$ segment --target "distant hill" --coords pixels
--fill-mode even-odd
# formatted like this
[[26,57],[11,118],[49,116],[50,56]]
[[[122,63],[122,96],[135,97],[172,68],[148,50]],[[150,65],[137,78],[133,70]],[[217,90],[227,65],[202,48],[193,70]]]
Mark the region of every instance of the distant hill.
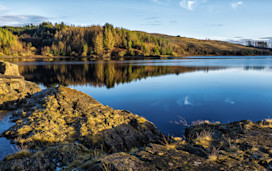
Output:
[[2,27],[0,30],[0,55],[27,56],[35,55],[52,56],[97,57],[112,57],[135,56],[192,56],[201,55],[205,56],[220,55],[272,55],[271,51],[267,49],[261,49],[219,41],[207,40],[199,40],[190,38],[170,36],[159,34],[153,34],[137,31],[131,31],[126,29],[115,27],[109,24],[102,26],[80,27],[68,26],[63,23],[59,24],[46,23],[42,23],[38,26],[30,25],[23,27]]

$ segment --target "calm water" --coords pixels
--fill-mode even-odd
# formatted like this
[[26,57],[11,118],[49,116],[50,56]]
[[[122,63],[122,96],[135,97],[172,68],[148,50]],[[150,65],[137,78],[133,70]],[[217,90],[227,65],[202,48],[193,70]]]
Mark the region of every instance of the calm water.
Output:
[[[5,138],[1,137],[0,138],[0,160],[4,159],[3,158],[9,154],[12,154],[14,152],[11,146],[10,141]],[[14,125],[12,122],[11,124],[9,112],[0,111],[0,134],[7,130],[8,129],[13,125]]]
[[256,57],[191,57],[187,59],[159,60],[114,61],[80,62],[32,62],[18,63],[21,74],[28,80],[38,83],[42,88],[51,87],[58,85],[66,85],[77,90],[85,92],[103,104],[108,105],[116,109],[125,109],[142,116],[153,122],[160,130],[167,134],[178,136],[182,136],[185,127],[171,122],[178,121],[180,117],[186,119],[188,123],[197,120],[202,120],[219,121],[222,123],[226,123],[239,120],[249,119],[253,121],[261,120],[272,116],[272,57],[262,56]]

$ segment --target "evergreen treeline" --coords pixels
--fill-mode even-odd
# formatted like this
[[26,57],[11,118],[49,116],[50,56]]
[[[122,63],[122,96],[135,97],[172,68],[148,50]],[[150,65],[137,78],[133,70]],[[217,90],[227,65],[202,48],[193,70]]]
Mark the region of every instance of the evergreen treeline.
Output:
[[264,48],[269,48],[268,43],[264,41],[246,41],[247,46],[251,47]]
[[137,31],[131,31],[121,28],[116,28],[109,24],[102,26],[80,27],[68,26],[63,23],[57,24],[48,23],[44,22],[37,26],[31,25],[23,27],[2,27],[0,31],[0,55],[16,55],[21,56],[32,55],[55,56],[79,56],[84,57],[88,56],[99,57],[146,56],[159,56],[163,55],[176,56],[199,55],[270,55],[272,51],[253,48],[217,41],[192,39],[179,37],[169,36],[158,34],[153,34]]

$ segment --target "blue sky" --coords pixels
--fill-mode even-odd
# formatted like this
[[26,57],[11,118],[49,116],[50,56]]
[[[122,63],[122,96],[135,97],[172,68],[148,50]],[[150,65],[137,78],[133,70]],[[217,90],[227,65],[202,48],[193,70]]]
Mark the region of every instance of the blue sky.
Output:
[[37,0],[0,0],[0,25],[22,25],[32,23],[36,24],[43,21],[60,22],[62,21],[68,24],[72,24],[85,26],[92,25],[102,25],[107,22],[119,27],[123,27],[132,30],[139,30],[154,33],[162,33],[170,35],[180,35],[186,37],[190,37],[204,39],[208,38],[221,40],[247,38],[257,39],[265,37],[272,37],[272,9],[272,0],[76,0],[45,0],[41,1]]

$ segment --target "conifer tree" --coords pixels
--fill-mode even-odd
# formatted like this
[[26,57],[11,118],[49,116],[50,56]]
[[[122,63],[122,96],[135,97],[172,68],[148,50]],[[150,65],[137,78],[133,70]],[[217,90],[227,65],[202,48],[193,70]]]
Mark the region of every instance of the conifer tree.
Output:
[[102,56],[103,54],[103,33],[101,32],[97,32],[94,37],[94,51],[96,55]]
[[104,27],[104,45],[105,49],[107,52],[111,52],[113,49],[115,45],[115,31],[112,25],[108,24],[107,23]]

